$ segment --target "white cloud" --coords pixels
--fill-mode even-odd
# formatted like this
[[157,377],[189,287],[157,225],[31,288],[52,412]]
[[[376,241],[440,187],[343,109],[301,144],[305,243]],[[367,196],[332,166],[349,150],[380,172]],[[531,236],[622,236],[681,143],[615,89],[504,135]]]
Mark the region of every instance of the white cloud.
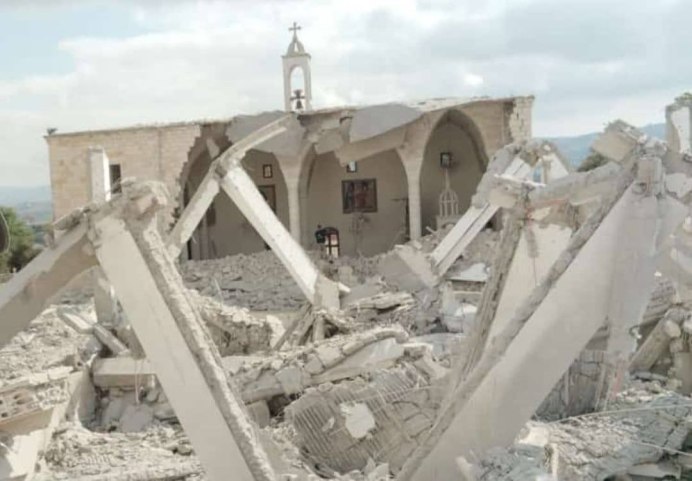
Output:
[[465,84],[471,87],[477,87],[481,86],[484,82],[484,80],[482,76],[475,74],[471,73],[467,73],[463,75],[463,80]]
[[221,117],[283,107],[280,58],[290,39],[287,28],[295,19],[305,27],[299,34],[312,56],[315,107],[444,96],[537,94],[534,126],[538,135],[581,133],[594,130],[616,116],[637,123],[662,121],[663,106],[690,84],[692,65],[684,61],[684,48],[692,39],[682,19],[692,16],[691,2],[673,1],[634,5],[624,0],[569,0],[558,2],[546,0],[363,0],[314,2],[306,0],[159,2],[124,2],[145,33],[122,39],[74,37],[61,40],[59,48],[74,60],[74,70],[64,75],[31,76],[11,82],[0,82],[0,101],[13,107],[0,107],[0,119],[13,125],[11,139],[1,139],[14,165],[24,162],[42,175],[3,174],[0,183],[47,183],[47,151],[41,136],[46,126],[58,126],[61,131],[183,119]]

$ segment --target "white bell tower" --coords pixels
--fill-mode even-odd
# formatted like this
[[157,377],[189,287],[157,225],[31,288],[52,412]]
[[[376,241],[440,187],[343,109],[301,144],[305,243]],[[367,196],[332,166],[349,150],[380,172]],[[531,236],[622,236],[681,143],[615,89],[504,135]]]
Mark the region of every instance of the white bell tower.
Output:
[[[293,32],[293,38],[283,58],[284,98],[286,111],[298,111],[311,110],[311,102],[312,98],[311,85],[310,56],[305,50],[303,44],[298,40],[297,31],[302,28],[294,22],[293,26],[288,30]],[[297,68],[301,69],[304,81],[304,91],[301,89],[293,89],[292,82],[292,73]]]

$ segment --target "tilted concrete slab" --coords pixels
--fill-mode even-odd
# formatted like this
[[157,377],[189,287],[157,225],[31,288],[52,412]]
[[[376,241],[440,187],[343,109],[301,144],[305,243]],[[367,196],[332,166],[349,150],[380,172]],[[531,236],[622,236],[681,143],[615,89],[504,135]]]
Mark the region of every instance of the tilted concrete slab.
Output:
[[338,309],[340,305],[338,284],[326,278],[317,268],[303,249],[278,219],[264,199],[251,178],[239,163],[228,162],[224,166],[226,173],[220,181],[222,188],[282,262],[307,298],[313,305]]
[[[435,273],[439,276],[444,274],[498,211],[499,207],[486,202],[480,207],[471,206],[430,255],[433,263]],[[525,178],[531,173],[531,167],[516,157],[502,174],[518,178]]]
[[213,162],[197,191],[170,235],[168,243],[168,251],[173,255],[177,255],[184,244],[190,237],[219,190],[223,190],[231,199],[285,266],[309,301],[314,305],[330,308],[339,308],[339,286],[321,274],[302,248],[270,208],[254,183],[242,166],[242,160],[248,150],[284,132],[295,119],[293,115],[286,115],[253,132],[232,146]]
[[[278,155],[287,156],[296,156],[302,148],[305,138],[306,132],[305,128],[301,125],[295,115],[289,115],[288,120],[284,124],[286,129],[277,135],[265,139],[253,146],[253,149]],[[257,115],[236,117],[231,122],[226,132],[229,140],[235,144],[255,135],[256,132],[287,116],[286,112],[274,111],[276,112],[268,112]]]
[[276,477],[254,429],[223,370],[217,350],[210,342],[210,338],[196,309],[187,295],[173,259],[169,256],[163,240],[158,233],[155,219],[148,211],[156,205],[166,204],[156,192],[150,195],[143,193],[134,193],[128,209],[142,212],[142,219],[131,219],[132,213],[125,217],[129,222],[109,214],[95,220],[91,237],[101,266],[112,285],[147,355],[168,398],[201,460],[210,479],[227,480],[230,472],[238,480],[274,480]]
[[65,234],[55,245],[46,248],[8,282],[0,286],[0,346],[5,345],[15,335],[27,327],[31,321],[45,309],[50,299],[59,293],[74,277],[95,266],[97,262],[86,235],[87,230],[83,224]]
[[[661,239],[670,233],[661,231],[663,215],[671,215],[681,221],[680,211],[664,212],[655,196],[641,196],[633,185],[625,193],[570,262],[570,254],[564,259],[558,259],[556,266],[567,263],[565,272],[546,286],[549,290],[513,339],[512,330],[518,327],[510,325],[496,339],[475,369],[482,377],[463,403],[449,426],[420,465],[408,467],[415,480],[450,479],[458,475],[454,459],[459,456],[474,457],[494,446],[509,444],[555,384],[593,335],[603,324],[614,303],[623,303],[623,297],[613,298],[611,286],[620,282],[629,287],[622,293],[631,305],[630,312],[644,310],[653,282],[656,265],[656,253]],[[615,253],[627,249],[629,259],[640,267],[631,279],[616,278],[616,274],[624,275],[623,270],[616,270],[613,261]],[[493,346],[498,338],[512,339],[505,352],[493,352]],[[531,297],[519,311],[531,305]]]
[[169,235],[168,242],[170,252],[174,257],[178,255],[185,244],[190,238],[219,191],[219,178],[224,173],[218,171],[220,160],[231,159],[241,161],[249,150],[266,141],[275,137],[285,131],[292,117],[284,114],[277,119],[269,123],[263,123],[261,128],[257,128],[236,142],[223,153],[220,158],[213,162],[198,188]]
[[384,133],[412,122],[418,119],[423,115],[420,110],[401,104],[386,104],[364,107],[359,109],[354,112],[350,132],[350,142],[357,142],[381,135]]
[[492,338],[502,332],[522,302],[543,279],[568,244],[572,232],[570,228],[554,225],[541,226],[535,224],[528,227],[532,232],[527,233],[525,228],[521,235],[510,266],[495,315],[490,329],[489,338],[492,343]]

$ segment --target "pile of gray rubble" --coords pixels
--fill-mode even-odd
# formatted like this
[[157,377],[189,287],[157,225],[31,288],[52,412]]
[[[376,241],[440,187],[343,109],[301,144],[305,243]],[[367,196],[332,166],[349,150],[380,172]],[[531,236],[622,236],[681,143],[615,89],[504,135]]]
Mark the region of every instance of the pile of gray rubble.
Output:
[[[80,242],[92,242],[96,258],[60,297],[45,296],[42,283],[59,262],[42,264],[30,282],[19,277],[0,287],[0,328],[11,323],[7,313],[21,314],[22,298],[44,296],[38,315],[7,338],[0,352],[0,479],[95,481],[255,479],[416,480],[610,480],[692,479],[692,324],[689,208],[692,165],[666,146],[617,121],[595,141],[589,169],[537,183],[529,167],[544,167],[559,152],[545,141],[509,146],[496,154],[469,210],[458,224],[374,258],[328,258],[313,252],[306,257],[339,292],[339,308],[307,295],[284,258],[270,251],[206,261],[178,261],[156,246],[155,207],[163,203],[156,188],[125,185],[122,198],[84,211],[62,226],[66,239],[82,228],[81,217],[98,226],[99,240],[73,240],[81,255],[93,255]],[[107,235],[118,236],[123,223],[109,223],[113,215],[125,220],[134,242],[119,239],[119,248],[138,249],[169,312],[159,310],[156,298],[136,297],[149,281],[127,290],[119,280],[117,262],[109,264]],[[93,265],[99,263],[120,301],[108,320],[101,315]],[[238,447],[218,442],[218,423],[200,428],[211,416],[209,405],[217,405]],[[218,477],[223,458],[231,458],[238,471]],[[170,347],[192,345],[190,360]],[[178,328],[163,327],[168,315]],[[141,321],[141,312],[161,313]]]

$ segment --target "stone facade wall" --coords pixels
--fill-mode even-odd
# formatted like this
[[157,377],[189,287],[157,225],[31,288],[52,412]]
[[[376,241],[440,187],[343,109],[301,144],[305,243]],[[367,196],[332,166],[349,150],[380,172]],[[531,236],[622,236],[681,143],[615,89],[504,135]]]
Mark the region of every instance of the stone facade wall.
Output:
[[529,140],[532,136],[532,112],[534,97],[518,97],[511,102],[511,106],[508,113],[509,117],[507,121],[510,137],[513,142]]
[[476,125],[481,135],[487,158],[490,159],[494,153],[505,145],[510,142],[507,132],[505,109],[505,103],[499,102],[481,102],[465,106],[460,110],[470,118]]
[[53,211],[55,220],[90,202],[90,186],[88,156],[88,148],[96,146],[103,147],[111,164],[120,164],[123,178],[134,177],[140,180],[164,180],[174,200],[179,193],[178,175],[187,159],[189,150],[200,133],[200,126],[196,124],[176,124],[171,126],[134,128],[108,131],[89,132],[74,134],[55,135],[47,137],[50,165],[53,196]]
[[517,97],[512,99],[492,101],[492,100],[481,101],[464,106],[460,110],[471,118],[478,128],[484,143],[487,156],[489,160],[497,150],[512,142],[527,140],[532,137],[532,119],[533,97]]
[[[392,243],[404,240],[398,234],[403,222],[403,203],[399,199],[407,197],[417,205],[409,205],[409,224],[420,231],[422,217],[430,227],[439,194],[420,195],[427,190],[421,187],[420,176],[425,160],[437,164],[440,150],[454,150],[455,158],[465,159],[472,168],[477,160],[465,133],[449,133],[450,140],[436,139],[437,149],[429,156],[427,150],[441,112],[430,112],[416,128],[409,127],[408,149],[387,150],[362,161],[357,175],[349,174],[334,161],[312,162],[307,148],[299,157],[273,157],[265,162],[274,165],[275,179],[262,179],[260,170],[250,174],[257,183],[277,184],[277,212],[282,222],[308,246],[313,244],[313,234],[317,223],[338,227],[342,233],[342,246],[345,253],[364,252],[367,256],[391,248]],[[121,165],[122,177],[163,181],[171,194],[172,203],[169,215],[181,200],[181,183],[192,180],[187,175],[202,155],[206,155],[206,137],[213,138],[222,149],[228,146],[224,133],[227,121],[212,123],[184,123],[48,136],[55,219],[90,202],[90,190],[88,152],[90,147],[103,147],[111,164]],[[462,122],[469,124],[468,135],[481,137],[486,160],[509,142],[530,139],[533,97],[518,97],[507,99],[482,99],[458,107],[468,118]],[[215,212],[217,224],[197,233],[199,244],[211,246],[206,251],[193,253],[196,259],[265,249],[263,242],[228,199],[217,199]],[[352,215],[344,215],[341,208],[341,180],[352,177],[377,178],[378,213],[366,215],[370,222],[362,227],[363,236],[353,234]],[[482,172],[480,168],[452,180],[452,185],[460,197],[462,213]],[[198,183],[210,160],[196,173]],[[421,215],[421,206],[429,204],[425,215]],[[442,186],[440,178],[435,183],[435,190]]]

